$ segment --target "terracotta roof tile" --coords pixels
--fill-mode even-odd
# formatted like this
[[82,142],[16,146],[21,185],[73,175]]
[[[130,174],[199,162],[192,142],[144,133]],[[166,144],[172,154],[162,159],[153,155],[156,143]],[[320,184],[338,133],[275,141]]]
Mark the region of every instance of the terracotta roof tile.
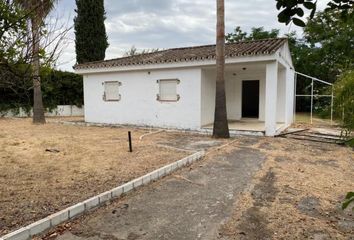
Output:
[[[215,59],[215,45],[203,45],[205,46],[200,46],[170,49],[154,52],[125,57],[102,61],[92,62],[75,65],[73,69],[86,69],[103,68],[125,66],[140,65],[157,64],[161,63],[184,62],[206,60]],[[275,53],[287,40],[286,38],[275,38],[273,39],[268,39],[249,41],[244,41],[226,44],[225,53],[226,58],[232,58],[242,56],[267,55]]]

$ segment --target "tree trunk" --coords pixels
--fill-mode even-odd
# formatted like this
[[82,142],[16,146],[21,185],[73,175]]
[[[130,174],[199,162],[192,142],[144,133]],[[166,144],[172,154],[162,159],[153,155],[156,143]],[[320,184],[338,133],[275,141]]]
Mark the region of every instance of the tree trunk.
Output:
[[225,17],[224,0],[217,0],[217,26],[216,33],[217,31],[216,42],[216,86],[215,109],[214,120],[213,133],[213,137],[218,138],[229,138],[229,132],[227,116],[226,101],[224,72],[225,66]]
[[40,73],[40,60],[39,56],[40,44],[40,36],[39,34],[40,20],[33,18],[32,20],[31,18],[32,32],[32,50],[33,80],[33,123],[38,124],[43,124],[46,122],[45,120],[43,103],[42,98],[41,86]]

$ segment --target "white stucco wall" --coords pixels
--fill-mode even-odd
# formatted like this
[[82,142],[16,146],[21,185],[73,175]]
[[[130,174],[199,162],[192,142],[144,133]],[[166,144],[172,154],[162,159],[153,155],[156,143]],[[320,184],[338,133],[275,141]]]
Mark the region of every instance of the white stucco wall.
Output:
[[240,103],[237,107],[237,116],[236,120],[240,119],[242,116],[242,81],[253,80],[259,80],[259,116],[258,120],[260,121],[264,121],[265,117],[265,71],[258,71],[254,72],[247,72],[241,73],[236,75],[236,81],[238,82],[237,87],[237,92],[238,92],[237,96],[235,100],[236,101],[240,102]]
[[[59,105],[55,108],[50,110],[48,108],[45,112],[45,116],[48,117],[52,117],[59,116],[63,117],[84,116],[84,106],[78,107],[79,106],[69,105]],[[6,111],[0,112],[0,117],[21,117],[19,118],[31,117],[33,116],[33,112],[32,108],[28,113],[24,108],[19,108],[17,109],[13,109]]]
[[267,64],[266,67],[265,96],[266,94],[265,103],[265,134],[268,136],[273,136],[276,134],[277,110],[277,99],[278,71],[278,64],[277,60]]
[[[233,71],[229,71],[225,73],[226,102],[227,106],[227,114],[229,120],[238,120],[242,118],[242,81],[247,80],[260,80],[259,120],[264,122],[265,114],[265,71],[245,71],[241,72],[237,71],[235,76]],[[216,74],[215,69],[202,69],[202,78],[201,117],[202,125],[206,125],[212,123],[214,120],[215,96],[215,88]]]
[[[285,122],[285,126],[288,126],[293,123],[294,117],[294,96],[295,80],[294,78],[295,72],[288,43],[286,43],[276,52],[277,60],[282,70],[278,73],[279,79],[282,79],[282,82],[279,81],[280,87],[278,85],[278,95],[280,94],[282,95],[281,98],[278,98],[278,102],[277,108],[281,107],[281,112],[277,109],[277,120],[280,121]],[[285,94],[284,97],[282,94]]]
[[229,120],[237,120],[241,118],[240,113],[241,106],[242,102],[240,101],[241,91],[241,87],[239,79],[235,76],[233,76],[231,72],[226,72],[225,77],[225,85],[226,97],[227,115]]
[[284,68],[280,68],[279,70],[278,68],[278,73],[277,92],[277,104],[276,113],[277,115],[276,120],[279,124],[279,122],[283,123],[285,122],[286,102],[286,95],[290,95],[286,93],[286,69]]
[[[143,125],[161,127],[168,127],[188,129],[200,129],[201,103],[201,71],[198,67],[194,69],[182,68],[180,69],[167,69],[150,71],[140,71],[92,74],[84,75],[85,121],[97,123]],[[177,85],[177,92],[180,96],[179,102],[161,102],[156,99],[159,92],[159,85],[156,81],[160,79],[179,79],[181,83]],[[104,91],[102,83],[105,81],[118,81],[122,83],[119,90],[121,95],[121,100],[117,102],[105,102],[102,97]]]
[[201,126],[207,125],[208,124],[213,123],[214,119],[215,101],[216,74],[215,71],[211,70],[202,70],[201,87]]
[[290,125],[294,120],[294,98],[295,92],[294,94],[295,88],[295,71],[292,69],[288,67],[287,69],[286,76],[286,106],[285,121],[287,125]]
[[[85,122],[116,124],[130,124],[137,125],[198,130],[203,126],[214,122],[216,68],[203,69],[199,68],[180,68],[176,69],[164,69],[148,71],[136,71],[109,73],[84,74]],[[234,71],[230,69],[225,73],[228,120],[238,120],[242,118],[242,80],[260,80],[259,121],[264,121],[269,135],[275,134],[275,122],[282,122],[291,123],[293,115],[293,71],[289,68],[277,67],[281,65],[273,63],[272,68],[269,68],[270,63],[263,63],[258,66],[258,70]],[[162,102],[155,100],[159,90],[158,79],[180,79],[176,92],[181,96],[179,102]],[[104,90],[103,81],[118,81],[122,83],[120,87],[121,100],[117,102],[105,102],[102,97]],[[268,99],[269,105],[267,110],[266,103],[266,87],[267,65],[269,72],[270,86],[268,90]],[[266,112],[268,112],[268,124],[266,118]]]

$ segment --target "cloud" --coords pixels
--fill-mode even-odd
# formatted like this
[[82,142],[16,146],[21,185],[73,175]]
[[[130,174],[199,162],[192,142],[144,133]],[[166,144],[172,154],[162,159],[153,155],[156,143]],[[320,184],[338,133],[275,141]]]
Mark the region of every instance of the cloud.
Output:
[[[133,45],[139,49],[157,48],[161,49],[195,45],[210,44],[215,42],[216,11],[215,0],[128,0],[105,0],[105,7],[107,15],[106,23],[106,28],[110,45],[106,52],[106,59],[122,56]],[[275,7],[275,1],[263,0],[241,1],[225,0],[226,16],[226,32],[230,32],[237,26],[241,26],[244,30],[248,31],[253,27],[258,27],[263,26],[267,29],[278,28],[284,33],[288,32],[289,28],[277,22],[277,11]],[[75,50],[74,41],[71,42],[60,59],[63,64],[58,68],[71,71],[72,67],[75,63]],[[63,12],[72,19],[75,14],[75,2],[71,0],[61,0],[56,10],[58,12]],[[74,39],[73,30],[69,36]],[[296,30],[293,26],[291,30]]]

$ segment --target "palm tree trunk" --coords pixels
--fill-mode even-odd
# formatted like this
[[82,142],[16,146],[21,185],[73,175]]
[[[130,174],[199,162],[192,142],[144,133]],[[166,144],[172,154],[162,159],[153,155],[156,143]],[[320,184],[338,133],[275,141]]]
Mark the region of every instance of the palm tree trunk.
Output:
[[213,137],[218,138],[229,138],[229,132],[227,116],[226,101],[224,72],[225,66],[225,17],[224,0],[217,0],[217,26],[216,33],[217,31],[216,42],[216,86],[215,109],[214,120],[213,133]]
[[46,122],[45,120],[43,103],[42,98],[41,86],[40,73],[40,61],[39,57],[40,43],[39,29],[40,23],[38,19],[34,18],[31,19],[32,31],[32,55],[33,61],[32,59],[33,71],[33,106],[33,123],[38,124],[43,124]]

